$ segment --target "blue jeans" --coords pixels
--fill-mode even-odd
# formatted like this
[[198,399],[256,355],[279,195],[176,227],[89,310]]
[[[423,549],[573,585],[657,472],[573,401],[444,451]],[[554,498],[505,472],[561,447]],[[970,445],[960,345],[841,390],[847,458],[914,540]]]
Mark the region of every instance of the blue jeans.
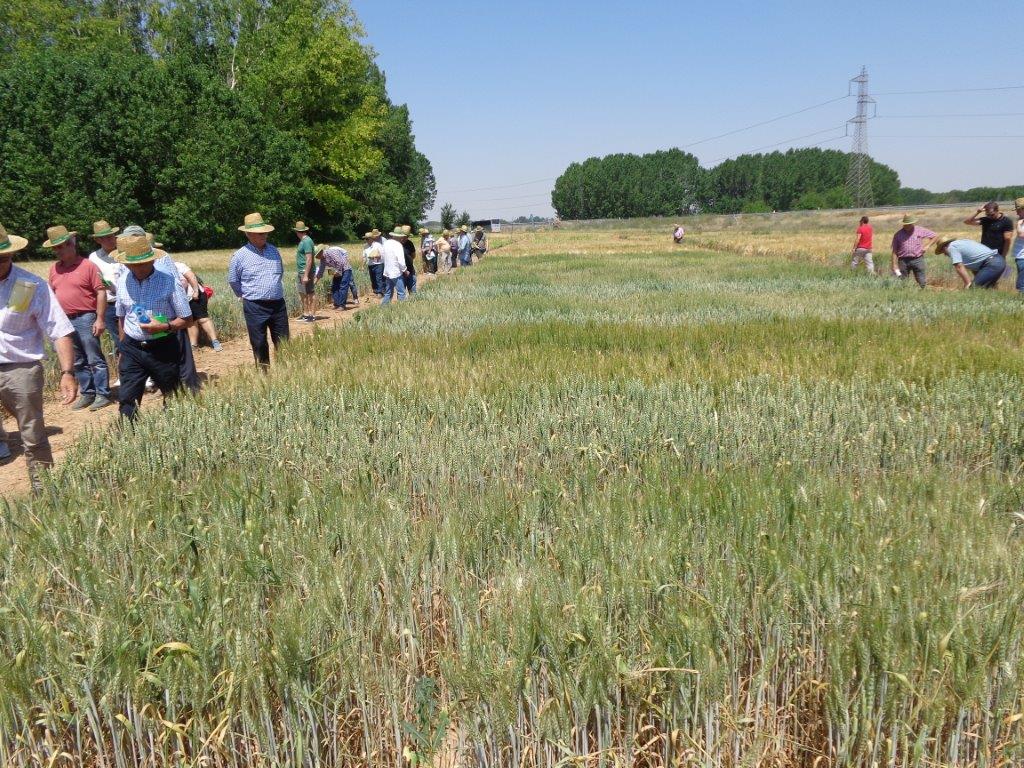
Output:
[[74,369],[81,396],[92,397],[98,396],[106,398],[110,397],[108,366],[101,348],[100,339],[92,334],[92,327],[97,317],[96,312],[88,312],[71,319],[75,332],[72,338],[74,350]]
[[354,300],[357,304],[359,299],[357,289],[353,277],[353,271],[350,269],[344,271],[341,275],[335,275],[332,280],[331,287],[331,294],[333,303],[336,308],[343,308],[347,305],[348,293],[351,292]]
[[120,348],[119,329],[118,319],[116,313],[116,304],[112,300],[107,306],[104,317],[107,331],[113,343],[113,347],[116,355]]
[[405,300],[407,298],[404,281],[401,275],[396,278],[384,278],[384,284],[383,297],[381,303],[382,306],[390,303],[393,295],[397,292],[398,300]]
[[383,274],[384,268],[382,263],[369,265],[369,271],[372,291],[379,296],[382,295],[385,287],[386,280]]
[[989,259],[975,274],[973,286],[981,288],[994,288],[996,287],[1006,268],[1006,262],[1003,256],[998,254]]
[[472,265],[472,261],[471,252],[467,251],[464,253],[459,253],[459,261],[462,266],[468,266]]
[[1019,292],[1024,293],[1024,251],[1022,251],[1020,255],[1015,258],[1017,271],[1016,284],[1016,290]]

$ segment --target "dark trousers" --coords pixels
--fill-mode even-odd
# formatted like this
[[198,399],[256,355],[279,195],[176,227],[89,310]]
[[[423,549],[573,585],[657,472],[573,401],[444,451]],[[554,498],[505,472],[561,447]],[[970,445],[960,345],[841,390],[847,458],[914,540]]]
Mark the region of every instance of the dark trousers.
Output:
[[912,272],[920,288],[926,287],[925,264],[925,260],[923,257],[911,258],[913,259],[899,258],[898,262],[902,276],[905,280]]
[[133,420],[145,390],[146,379],[151,377],[165,397],[179,389],[182,383],[179,372],[180,350],[180,342],[176,333],[166,337],[145,343],[128,338],[121,343],[121,356],[119,369],[121,381],[119,391],[120,415]]
[[180,350],[179,365],[179,376],[181,381],[189,390],[193,394],[197,394],[200,390],[201,384],[196,367],[190,341],[187,330],[182,330],[178,332],[178,338]]
[[331,287],[331,293],[333,304],[336,308],[343,308],[347,305],[348,293],[351,292],[354,300],[357,304],[359,299],[357,290],[354,279],[352,269],[347,269],[340,275],[335,275],[332,280]]
[[378,264],[369,264],[369,274],[372,292],[379,296],[383,294],[385,285],[385,281],[383,273],[384,270],[383,263]]
[[417,280],[416,273],[410,270],[401,277],[407,292],[410,296],[416,293]]
[[243,312],[250,342],[257,365],[265,369],[270,364],[270,348],[267,336],[269,331],[270,340],[276,350],[281,342],[289,338],[289,328],[287,308],[284,298],[276,300],[243,300]]

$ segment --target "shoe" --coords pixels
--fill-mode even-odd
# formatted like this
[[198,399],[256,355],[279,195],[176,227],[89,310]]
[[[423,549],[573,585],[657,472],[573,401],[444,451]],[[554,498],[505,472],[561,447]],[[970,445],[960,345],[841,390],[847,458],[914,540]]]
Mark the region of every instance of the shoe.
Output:
[[191,349],[194,351],[198,349],[198,344],[191,344]]
[[155,383],[151,378],[147,378],[145,385],[145,390],[148,392],[152,392],[156,391],[156,387]]
[[212,343],[212,348],[214,352],[218,352],[222,350],[222,344],[218,341],[220,340],[214,340]]
[[95,399],[95,396],[91,395],[83,395],[71,406],[71,410],[81,410],[91,406]]
[[0,442],[0,462],[5,462],[12,458],[12,453],[6,442]]
[[98,396],[94,401],[89,407],[89,411],[97,411],[112,404],[112,402],[108,397]]
[[118,378],[110,383],[111,388],[112,387],[116,387],[120,386],[120,379]]

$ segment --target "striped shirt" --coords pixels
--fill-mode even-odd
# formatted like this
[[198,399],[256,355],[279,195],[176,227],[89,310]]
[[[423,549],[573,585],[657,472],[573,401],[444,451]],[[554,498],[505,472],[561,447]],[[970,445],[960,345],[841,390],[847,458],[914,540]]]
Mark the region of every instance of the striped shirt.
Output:
[[892,242],[892,250],[899,259],[915,259],[924,255],[924,249],[923,240],[937,237],[934,232],[922,227],[915,226],[912,232],[908,233],[901,228],[895,233]]
[[282,276],[284,271],[283,262],[277,248],[268,242],[261,251],[249,242],[233,254],[227,275],[227,281],[235,295],[250,301],[269,300],[278,300],[283,298]]
[[[74,329],[49,286],[45,280],[13,264],[8,276],[0,282],[0,364],[31,363],[45,358],[43,336],[55,341],[74,332]],[[31,292],[26,310],[16,311],[22,307],[13,306],[12,293],[19,282],[19,294]]]
[[336,246],[332,246],[325,249],[323,253],[323,263],[326,268],[331,269],[338,273],[351,269],[346,249]]
[[140,282],[130,270],[126,270],[118,285],[116,293],[116,315],[123,320],[125,335],[139,341],[151,340],[155,336],[142,330],[133,308],[140,305],[152,322],[156,315],[163,315],[168,323],[177,318],[190,318],[192,314],[187,298],[177,279],[162,271],[156,270]]

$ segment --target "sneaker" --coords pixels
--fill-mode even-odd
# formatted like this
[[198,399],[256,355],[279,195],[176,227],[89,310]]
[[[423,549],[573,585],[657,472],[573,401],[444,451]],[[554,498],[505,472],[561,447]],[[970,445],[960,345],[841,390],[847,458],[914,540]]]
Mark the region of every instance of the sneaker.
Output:
[[112,404],[112,402],[109,398],[101,396],[97,396],[93,403],[89,407],[89,411],[97,411],[108,406]]
[[212,340],[212,348],[214,352],[218,352],[222,350],[222,346],[219,340]]
[[82,395],[71,407],[72,410],[81,410],[91,406],[95,399],[95,396],[91,395]]
[[12,458],[12,453],[6,442],[0,442],[0,462],[5,462]]

